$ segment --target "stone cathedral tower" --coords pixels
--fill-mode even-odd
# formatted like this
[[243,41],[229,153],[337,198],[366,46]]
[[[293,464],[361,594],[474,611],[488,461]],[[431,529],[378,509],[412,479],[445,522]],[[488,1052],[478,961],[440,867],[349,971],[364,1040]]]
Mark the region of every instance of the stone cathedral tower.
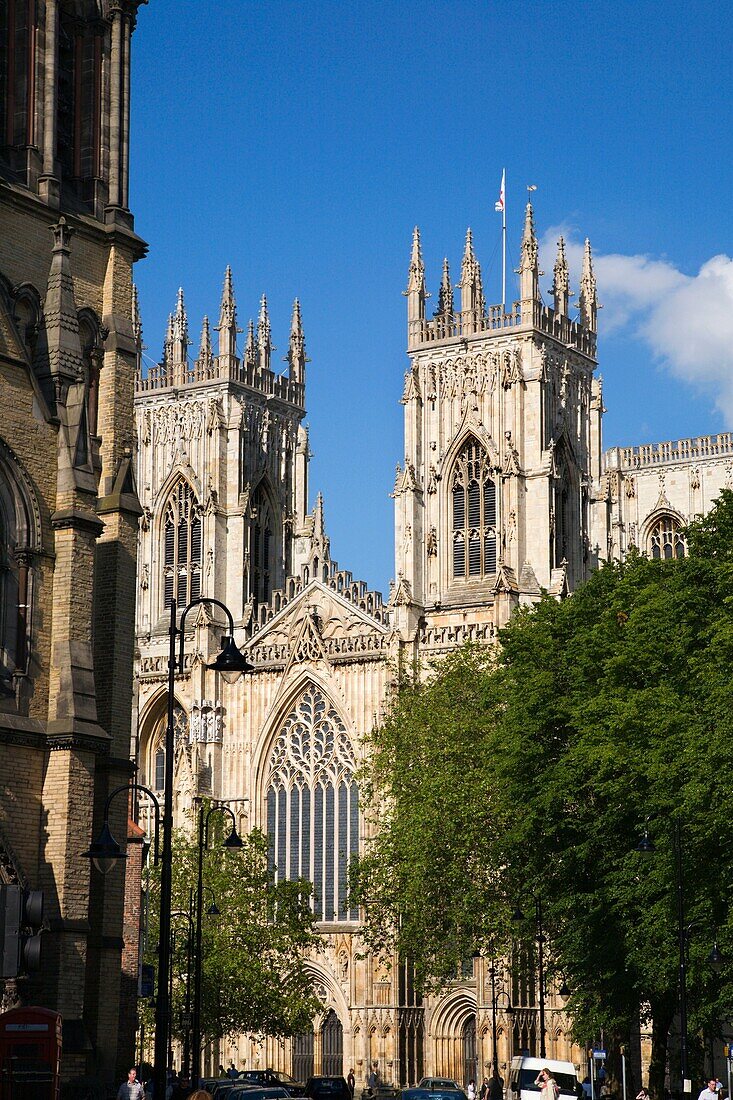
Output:
[[510,309],[485,305],[480,266],[474,253],[471,231],[467,233],[458,288],[461,297],[456,303],[447,259],[433,316],[427,317],[427,294],[419,231],[415,228],[407,287],[409,368],[402,399],[405,409],[404,463],[398,466],[394,491],[397,583],[391,600],[399,633],[417,647],[442,649],[467,637],[488,641],[518,605],[538,598],[541,587],[559,595],[572,589],[598,563],[591,536],[592,514],[600,480],[602,403],[600,384],[593,376],[596,360],[596,293],[590,246],[586,243],[577,322],[569,317],[569,277],[562,238],[555,263],[552,306],[543,305],[532,205],[526,207],[519,272],[519,298]]

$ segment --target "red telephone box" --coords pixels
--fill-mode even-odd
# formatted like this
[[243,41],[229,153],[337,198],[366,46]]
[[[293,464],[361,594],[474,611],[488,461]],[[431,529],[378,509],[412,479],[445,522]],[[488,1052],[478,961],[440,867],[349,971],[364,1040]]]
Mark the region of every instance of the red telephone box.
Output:
[[19,1007],[0,1015],[0,1100],[59,1100],[59,1076],[62,1040],[62,1016],[58,1013],[41,1007]]

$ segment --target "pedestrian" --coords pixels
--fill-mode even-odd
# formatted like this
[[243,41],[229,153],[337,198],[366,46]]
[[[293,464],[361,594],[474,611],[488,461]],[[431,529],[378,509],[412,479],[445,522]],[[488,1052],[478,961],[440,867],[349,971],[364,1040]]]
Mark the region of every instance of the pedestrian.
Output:
[[238,1072],[235,1066],[233,1061],[230,1061],[230,1065],[226,1072],[227,1077],[233,1080],[237,1078]]
[[476,1085],[474,1079],[470,1079],[468,1083],[467,1090],[467,1096],[468,1100],[476,1100]]
[[377,1090],[380,1083],[380,1079],[378,1063],[375,1061],[373,1064],[367,1080],[367,1088],[374,1094]]
[[698,1100],[718,1100],[717,1082],[716,1078],[709,1078],[707,1085],[699,1094]]
[[548,1067],[543,1067],[535,1080],[535,1085],[540,1087],[541,1095],[541,1100],[558,1100],[560,1090]]
[[489,1089],[488,1100],[503,1100],[504,1090],[504,1080],[500,1075],[497,1068],[494,1067],[489,1085]]
[[479,1092],[479,1100],[489,1100],[489,1096],[490,1086],[488,1077],[484,1076]]
[[187,1100],[190,1095],[191,1091],[190,1079],[183,1074],[174,1084],[171,1094],[171,1100]]
[[586,1075],[582,1083],[582,1088],[584,1096],[589,1100],[592,1095],[592,1084],[589,1076]]
[[352,1100],[353,1100],[355,1093],[355,1083],[356,1083],[354,1070],[355,1069],[351,1068],[347,1077],[347,1084]]
[[117,1100],[144,1100],[144,1090],[142,1085],[137,1079],[137,1071],[134,1067],[129,1070],[127,1080],[120,1085],[117,1095]]
[[218,1072],[220,1077],[224,1077],[227,1076],[224,1066],[220,1063],[218,1068]]

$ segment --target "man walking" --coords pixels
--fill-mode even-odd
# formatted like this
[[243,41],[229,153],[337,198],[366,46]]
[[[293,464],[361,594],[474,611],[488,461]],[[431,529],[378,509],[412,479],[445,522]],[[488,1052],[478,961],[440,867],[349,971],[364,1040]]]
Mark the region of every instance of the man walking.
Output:
[[144,1092],[142,1084],[137,1079],[137,1072],[136,1068],[131,1068],[128,1073],[127,1081],[122,1083],[119,1087],[116,1100],[144,1100]]
[[708,1082],[706,1087],[699,1094],[698,1100],[718,1100],[717,1080],[715,1078],[711,1078]]

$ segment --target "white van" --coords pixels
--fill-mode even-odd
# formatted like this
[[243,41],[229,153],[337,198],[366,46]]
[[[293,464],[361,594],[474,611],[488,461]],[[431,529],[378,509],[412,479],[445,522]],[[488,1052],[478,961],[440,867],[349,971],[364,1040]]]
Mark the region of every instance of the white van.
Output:
[[541,1069],[548,1068],[560,1089],[560,1100],[578,1100],[578,1081],[574,1063],[531,1057],[513,1057],[511,1064],[509,1083],[510,1092],[506,1100],[539,1100],[540,1086],[535,1083]]

